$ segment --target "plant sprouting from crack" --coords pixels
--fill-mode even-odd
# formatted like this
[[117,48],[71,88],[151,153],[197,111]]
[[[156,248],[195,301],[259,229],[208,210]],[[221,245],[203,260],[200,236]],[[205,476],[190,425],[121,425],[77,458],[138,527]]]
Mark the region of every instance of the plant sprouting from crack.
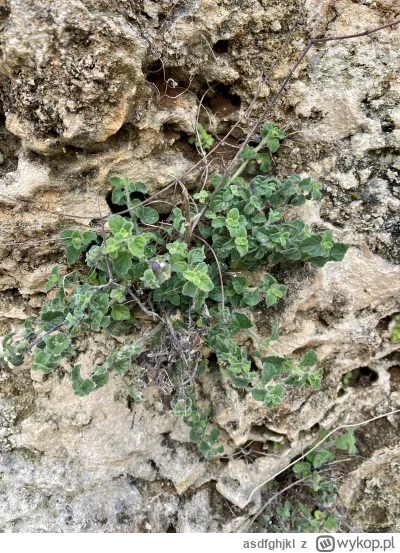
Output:
[[196,136],[190,137],[188,140],[189,144],[195,144],[196,147],[203,151],[209,150],[212,146],[214,142],[214,138],[209,134],[208,134],[206,130],[201,123],[197,123],[196,130]]
[[400,315],[398,315],[395,319],[395,325],[393,329],[393,332],[390,339],[394,343],[400,342]]
[[[358,531],[348,525],[349,515],[345,506],[341,501],[338,489],[341,481],[347,474],[345,462],[355,461],[347,456],[356,454],[354,428],[348,428],[346,433],[341,434],[336,440],[330,439],[326,441],[318,448],[306,455],[304,460],[297,463],[278,481],[273,482],[273,491],[269,500],[260,511],[260,518],[261,526],[266,528],[269,533],[303,532],[312,533],[335,532],[343,530],[353,532]],[[321,431],[322,438],[326,435],[326,431]],[[341,457],[346,453],[346,458]]]
[[[146,184],[119,177],[111,177],[113,204],[128,207],[119,215],[103,216],[99,210],[102,233],[69,229],[62,231],[60,237],[66,249],[68,263],[77,266],[70,275],[62,275],[58,266],[52,270],[45,288],[49,295],[38,316],[26,320],[24,337],[17,339],[10,333],[4,339],[0,362],[20,366],[28,354],[33,356],[31,369],[51,373],[65,359],[72,364],[72,387],[77,396],[85,396],[106,385],[112,373],[128,374],[132,380],[131,397],[142,402],[145,386],[156,383],[165,409],[170,409],[190,427],[190,437],[207,459],[222,453],[218,429],[209,429],[211,410],[201,411],[196,401],[196,378],[207,369],[209,355],[215,353],[220,371],[236,387],[250,393],[260,406],[272,407],[281,403],[285,390],[300,386],[320,387],[323,371],[317,368],[317,356],[313,349],[298,359],[281,355],[270,346],[279,336],[277,320],[272,323],[270,337],[260,337],[254,327],[250,312],[253,307],[263,305],[266,310],[274,306],[287,294],[287,287],[268,272],[258,279],[260,269],[292,261],[309,262],[317,268],[330,261],[341,261],[349,246],[334,241],[330,232],[313,233],[302,220],[283,220],[283,208],[321,199],[321,185],[311,178],[294,174],[283,180],[268,176],[272,154],[278,151],[284,135],[277,127],[267,123],[261,127],[261,141],[257,146],[244,148],[236,171],[223,177],[214,174],[209,188],[191,197],[182,184],[183,206],[174,208],[167,221],[160,221],[156,210],[148,206]],[[114,337],[125,336],[125,341],[110,352],[103,363],[82,374],[82,366],[73,363],[77,356],[74,344],[77,335],[103,331]],[[238,344],[238,336],[250,338],[255,345],[253,350]],[[247,179],[245,169],[250,163],[259,170],[257,176]],[[141,318],[135,316],[135,310],[141,312]],[[132,332],[141,335],[132,340]]]

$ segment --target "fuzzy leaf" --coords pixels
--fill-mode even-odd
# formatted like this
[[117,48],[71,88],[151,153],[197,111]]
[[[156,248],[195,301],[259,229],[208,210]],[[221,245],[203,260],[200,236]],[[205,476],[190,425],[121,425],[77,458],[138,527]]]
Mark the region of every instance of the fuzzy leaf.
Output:
[[116,234],[121,231],[124,225],[127,221],[127,219],[119,215],[113,215],[108,218],[108,222],[109,228],[112,234]]
[[125,274],[129,271],[132,266],[132,259],[128,252],[119,252],[117,258],[113,260],[114,268],[115,266],[116,271],[121,274]]
[[130,318],[130,311],[128,307],[124,305],[122,305],[115,303],[112,308],[111,314],[111,318],[118,321],[131,319]]

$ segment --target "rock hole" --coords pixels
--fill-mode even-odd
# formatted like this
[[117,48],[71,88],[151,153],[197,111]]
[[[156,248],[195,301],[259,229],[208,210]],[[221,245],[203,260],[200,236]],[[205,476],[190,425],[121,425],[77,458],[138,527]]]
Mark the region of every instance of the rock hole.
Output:
[[346,392],[344,388],[340,388],[337,394],[337,397],[342,397],[344,396]]
[[224,118],[239,110],[241,105],[241,99],[239,95],[229,93],[229,87],[225,85],[218,85],[215,96],[210,100],[210,107],[214,114],[219,118]]
[[169,145],[171,145],[182,137],[182,132],[178,129],[176,125],[167,123],[165,123],[162,127],[162,131],[164,139],[168,142]]
[[[160,222],[167,222],[170,216],[170,213],[168,212],[166,213],[159,213],[159,219],[157,223],[154,224],[158,224]],[[150,207],[154,209],[159,212],[159,211],[156,204],[151,204]]]
[[76,154],[84,152],[84,148],[69,145],[65,145],[64,148],[65,154],[71,153],[72,154]]
[[203,104],[211,109],[212,112],[220,119],[224,118],[239,110],[241,105],[241,99],[239,95],[230,93],[230,85],[225,85],[221,83],[215,83],[215,82],[203,87],[198,91],[198,98],[201,99],[205,93]]
[[229,48],[229,41],[223,39],[216,42],[213,47],[213,51],[218,54],[222,54],[227,53],[227,52]]
[[131,412],[134,411],[135,402],[133,398],[129,395],[128,394],[127,402],[127,406],[128,408]]
[[372,386],[374,382],[378,380],[378,374],[368,367],[362,367],[351,371],[352,375],[348,382],[348,386],[356,388],[364,387],[368,387]]
[[392,133],[395,129],[396,128],[394,123],[392,122],[394,121],[383,121],[381,124],[382,131],[385,133]]
[[391,316],[386,316],[380,320],[376,326],[376,330],[379,332],[383,332],[387,331],[390,323],[392,319],[391,320]]
[[112,214],[118,213],[127,209],[127,205],[126,204],[122,205],[118,205],[112,202],[112,191],[110,191],[106,196],[105,198],[106,202],[109,207],[110,210]]
[[197,148],[194,141],[189,143],[189,138],[194,135],[194,131],[192,136],[186,133],[181,133],[181,137],[174,142],[173,147],[179,151],[184,157],[195,162],[198,161],[199,154],[198,153]]
[[146,78],[147,82],[152,83],[157,89],[159,93],[159,101],[161,106],[170,108],[179,106],[180,97],[190,83],[187,71],[182,70],[182,68],[169,68],[159,64],[159,62],[147,68],[143,68],[143,72]]
[[[119,205],[113,203],[112,198],[112,191],[110,191],[106,196],[105,198],[106,202],[109,207],[111,212],[115,214],[125,210],[129,208],[128,207],[127,204]],[[142,202],[145,198],[145,197],[142,193],[138,192],[132,192],[130,195],[130,199],[133,200],[133,199],[137,199]],[[129,214],[125,214],[125,216],[129,216]]]
[[256,459],[265,455],[265,446],[264,442],[252,440],[237,448],[233,454],[232,458],[236,460],[243,459],[248,463],[255,463]]
[[151,20],[152,19],[150,15],[144,11],[142,10],[140,13],[140,15],[147,19],[147,20]]
[[378,378],[378,377],[377,373],[372,370],[368,367],[362,367],[359,369],[361,376],[362,376],[366,377],[372,381],[370,382],[375,382]]
[[7,6],[0,6],[0,22],[2,22],[10,15],[11,11],[9,7]]
[[170,524],[166,530],[166,533],[176,533],[176,529],[172,524],[171,525]]
[[236,421],[230,421],[228,424],[228,426],[230,426],[232,430],[237,430],[239,427],[239,423]]
[[311,348],[310,346],[304,346],[296,349],[292,352],[294,356],[298,356],[301,357],[308,352]]
[[149,465],[152,469],[157,471],[158,469],[157,465],[151,458],[149,461]]
[[58,139],[59,138],[59,134],[55,129],[51,129],[47,131],[47,136],[50,138],[54,138]]
[[321,326],[325,328],[329,328],[329,324],[328,323],[322,316],[323,315],[319,315],[318,317],[318,321],[321,325]]
[[215,353],[211,353],[209,357],[208,356],[209,366],[214,368],[218,368],[218,361],[217,357]]
[[400,366],[394,366],[387,370],[390,376],[391,381],[395,382],[396,383],[400,383]]

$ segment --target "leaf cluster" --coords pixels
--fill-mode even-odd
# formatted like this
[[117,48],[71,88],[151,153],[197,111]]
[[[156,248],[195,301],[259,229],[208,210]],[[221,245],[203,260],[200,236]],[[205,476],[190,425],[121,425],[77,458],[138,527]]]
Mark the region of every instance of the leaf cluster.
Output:
[[[125,336],[140,325],[131,308],[139,309],[153,320],[158,320],[162,328],[159,338],[173,354],[167,354],[163,386],[171,396],[171,407],[191,428],[191,437],[208,459],[221,452],[216,429],[207,433],[208,417],[199,412],[192,389],[195,376],[204,368],[204,351],[215,353],[220,371],[236,387],[248,391],[260,407],[272,407],[282,402],[285,390],[300,386],[320,387],[323,370],[316,368],[317,356],[312,349],[298,360],[279,355],[270,345],[279,338],[278,323],[274,320],[270,337],[262,338],[256,334],[249,309],[261,304],[264,309],[271,309],[287,294],[287,287],[266,271],[260,280],[251,279],[248,274],[266,266],[270,269],[278,263],[299,259],[319,267],[330,261],[340,261],[349,246],[334,241],[330,232],[314,233],[300,220],[283,221],[283,207],[298,206],[321,197],[320,184],[308,177],[293,175],[282,181],[266,175],[284,134],[271,124],[261,127],[261,142],[255,147],[247,146],[242,153],[238,170],[224,179],[214,175],[210,189],[199,192],[191,198],[189,207],[175,207],[166,221],[160,221],[158,212],[150,207],[146,184],[115,176],[110,178],[113,204],[127,207],[129,214],[108,216],[104,233],[65,229],[59,236],[65,246],[68,263],[79,267],[67,276],[62,276],[58,266],[53,268],[46,285],[48,297],[37,318],[28,318],[23,339],[16,342],[11,334],[5,337],[0,361],[20,366],[29,352],[33,355],[32,369],[49,374],[65,359],[77,358],[73,343],[78,334],[104,331],[114,336]],[[154,381],[160,382],[159,369],[146,358],[140,357],[146,340],[140,345],[128,339],[112,352],[101,366],[95,366],[89,376],[83,378],[80,365],[75,364],[72,374],[73,390],[77,395],[84,396],[107,384],[111,372],[124,375],[134,363],[147,367]],[[197,225],[200,236],[188,234],[188,226],[205,206],[205,213]],[[204,149],[211,147],[213,138],[199,125],[198,135]],[[238,334],[250,337],[257,346],[253,351],[238,345]],[[261,174],[249,179],[242,177],[248,164],[254,164]],[[143,396],[132,387],[131,396],[141,402]]]

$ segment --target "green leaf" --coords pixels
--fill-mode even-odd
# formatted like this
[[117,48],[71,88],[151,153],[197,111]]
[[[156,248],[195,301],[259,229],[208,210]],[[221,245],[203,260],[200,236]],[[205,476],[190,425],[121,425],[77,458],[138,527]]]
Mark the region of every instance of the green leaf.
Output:
[[240,294],[248,288],[250,284],[250,280],[247,277],[241,276],[237,277],[236,277],[232,280],[232,284],[234,289],[236,293]]
[[249,248],[248,247],[247,232],[244,226],[240,226],[237,231],[235,240],[235,244],[236,248],[239,253],[240,256],[242,257],[247,254]]
[[261,380],[263,384],[270,382],[273,378],[281,373],[285,360],[286,359],[282,357],[271,356],[262,358],[263,367],[262,372],[262,380]]
[[146,207],[143,210],[143,212],[140,217],[141,222],[145,224],[151,225],[155,224],[158,220],[159,219],[159,215],[157,211],[155,209]]
[[57,356],[62,354],[66,350],[71,346],[71,342],[67,335],[62,333],[54,333],[44,337],[43,339],[46,344],[46,351],[53,356]]
[[99,387],[102,387],[108,383],[109,379],[109,374],[108,370],[104,367],[103,368],[102,366],[97,368],[95,372],[92,376],[91,378],[94,383]]
[[131,269],[132,265],[132,259],[128,252],[119,252],[117,258],[113,260],[113,263],[115,268],[118,273],[122,274],[126,274]]
[[141,280],[146,288],[158,288],[158,282],[156,277],[152,269],[147,269],[143,274],[143,275],[140,280]]
[[115,303],[112,308],[111,314],[111,318],[118,321],[122,320],[126,320],[130,319],[130,311],[128,307],[124,305],[122,305]]
[[253,399],[257,401],[264,402],[266,397],[267,393],[265,389],[253,389],[251,392]]
[[109,228],[112,234],[116,234],[121,231],[121,230],[124,226],[124,225],[127,221],[127,219],[119,215],[113,215],[108,218],[108,222]]
[[335,261],[339,261],[338,262],[342,261],[349,247],[349,245],[348,244],[338,243],[334,243],[330,251],[330,258]]
[[72,265],[76,263],[79,259],[82,253],[80,249],[76,249],[73,245],[67,247],[67,260],[68,264]]
[[263,277],[262,285],[262,289],[265,291],[269,291],[272,285],[276,283],[276,279],[269,274],[264,274]]
[[271,159],[269,155],[265,153],[262,153],[258,155],[258,159],[260,162],[260,167],[261,171],[266,172],[268,172],[270,168],[271,164]]
[[355,442],[354,431],[352,428],[348,428],[348,433],[344,435],[339,437],[335,442],[336,447],[341,450],[348,450],[350,454],[355,454],[356,452]]
[[304,355],[303,355],[300,362],[300,366],[305,367],[313,366],[314,365],[318,362],[318,358],[316,352],[313,350],[311,350]]
[[186,243],[179,240],[167,244],[166,248],[172,256],[173,255],[178,255],[183,257],[187,257],[188,252],[187,249],[187,245]]
[[316,257],[324,255],[324,249],[321,244],[322,244],[322,236],[318,235],[313,235],[301,242],[301,249],[306,253],[312,257]]
[[208,276],[203,274],[204,275],[201,275],[199,284],[197,285],[199,289],[203,291],[203,292],[207,292],[211,291],[214,287],[214,286],[211,280]]
[[254,306],[259,304],[261,300],[260,294],[258,290],[254,289],[255,290],[249,291],[244,295],[243,300],[246,305],[250,306]]
[[279,339],[279,319],[277,318],[275,318],[272,324],[271,341],[274,341]]
[[82,236],[83,236],[82,244],[87,245],[96,240],[98,235],[95,232],[91,231],[85,231]]
[[345,436],[339,437],[341,438],[336,439],[335,443],[336,447],[342,450],[347,450],[347,441]]
[[59,273],[60,269],[60,268],[57,264],[52,270],[52,271],[48,278],[48,282],[46,283],[45,290],[48,291],[54,287],[61,283],[61,277]]
[[60,323],[64,321],[64,312],[58,311],[48,311],[46,312],[42,312],[40,316],[41,320],[48,322],[53,322],[56,324]]
[[267,294],[265,299],[267,307],[270,307],[277,304],[278,300],[277,296],[272,293],[274,292],[270,291]]
[[146,239],[143,235],[139,235],[134,237],[133,238],[128,244],[128,248],[132,255],[139,258],[143,257],[145,245],[146,245]]
[[147,192],[147,186],[142,182],[133,182],[135,183],[130,183],[128,188],[130,192],[138,192],[144,194],[148,193]]
[[311,474],[311,464],[307,462],[297,462],[293,467],[293,472],[299,477],[307,476],[307,475]]
[[94,383],[92,380],[88,379],[83,379],[80,381],[73,381],[72,386],[73,389],[76,395],[81,396],[85,396],[90,394],[94,389]]
[[255,224],[262,224],[267,222],[267,220],[264,213],[262,212],[260,213],[259,213],[252,218],[252,222]]
[[120,189],[117,189],[113,190],[111,200],[112,198],[112,203],[116,204],[117,205],[122,205],[126,204],[127,199],[124,190]]
[[268,223],[271,224],[281,219],[282,217],[282,212],[279,210],[270,210],[268,216]]
[[115,187],[119,187],[122,186],[124,181],[120,177],[114,176],[112,177],[110,177],[109,180],[110,184]]
[[258,155],[257,149],[256,151],[255,148],[248,146],[246,146],[240,155],[241,158],[246,159],[253,160],[257,159]]
[[70,245],[71,243],[71,239],[74,232],[73,230],[69,229],[64,229],[66,230],[61,231],[59,235],[60,239],[61,239],[63,244],[66,245]]
[[48,374],[55,368],[56,368],[61,360],[61,358],[53,358],[50,354],[43,351],[39,351],[34,355],[34,360],[31,366],[31,370],[41,370],[44,374]]
[[[111,298],[116,300],[118,303],[122,303],[126,298],[126,287],[118,287],[120,288],[116,288],[111,291],[110,296]],[[108,299],[107,301],[107,307],[108,305]]]
[[318,451],[313,455],[312,459],[310,459],[314,468],[317,469],[321,467],[324,463],[330,460],[331,460],[332,456],[330,452],[328,451]]
[[232,336],[234,336],[240,332],[241,331],[252,327],[254,325],[251,321],[246,315],[242,313],[234,312],[232,315],[231,323],[230,328]]
[[203,433],[195,429],[191,429],[189,436],[191,441],[195,443],[199,443],[202,441],[203,437]]
[[273,138],[269,140],[268,141],[268,149],[273,153],[277,152],[280,146],[280,143],[278,139],[277,138]]
[[328,530],[335,530],[339,528],[339,522],[337,518],[334,515],[330,514],[326,519],[324,523],[324,528],[326,528]]
[[189,264],[192,265],[200,263],[205,259],[204,248],[194,248],[189,251],[188,257],[187,259]]
[[211,223],[212,228],[224,228],[226,225],[226,221],[225,217],[221,216],[218,216],[213,219]]
[[209,441],[212,443],[214,443],[219,439],[220,435],[220,430],[216,428],[214,428],[209,435]]
[[239,377],[233,374],[232,376],[231,374],[231,379],[234,385],[239,388],[244,388],[248,385],[250,381],[249,378],[241,377]]
[[183,261],[179,261],[175,263],[174,262],[171,268],[172,271],[177,273],[180,274],[184,273],[185,271],[189,270],[189,267],[187,263]]
[[186,296],[194,297],[196,296],[198,292],[198,288],[191,282],[187,282],[183,287],[182,292],[182,294]]

